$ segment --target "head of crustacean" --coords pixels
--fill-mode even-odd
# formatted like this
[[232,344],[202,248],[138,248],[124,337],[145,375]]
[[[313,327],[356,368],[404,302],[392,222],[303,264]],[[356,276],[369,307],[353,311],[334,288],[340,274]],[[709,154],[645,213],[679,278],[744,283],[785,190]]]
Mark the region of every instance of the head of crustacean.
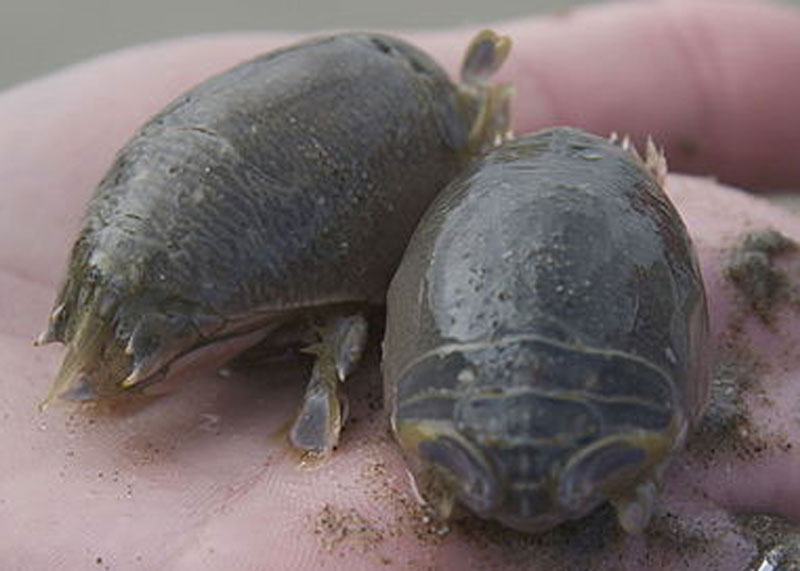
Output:
[[[400,403],[391,421],[407,458],[419,495],[445,519],[458,514],[460,506],[484,519],[493,519],[522,532],[538,532],[583,516],[608,500],[615,508],[621,527],[632,534],[643,531],[652,515],[662,474],[674,452],[683,445],[688,424],[670,379],[659,368],[634,356],[569,348],[570,357],[554,359],[545,342],[545,357],[540,353],[528,361],[543,364],[523,370],[506,369],[518,385],[483,383],[483,389],[459,394],[433,390]],[[456,377],[461,386],[492,370],[499,361],[496,347],[463,353],[458,351],[418,364],[410,374],[420,378],[438,378],[437,386],[448,385],[442,379]],[[605,378],[628,379],[642,387],[640,394],[605,410],[584,395],[569,390],[549,392],[537,388],[536,377],[557,375],[568,377],[591,376],[599,386],[609,382]],[[647,418],[647,425],[631,425],[631,419]],[[406,386],[416,386],[415,379],[405,379]]]
[[66,278],[49,318],[47,328],[35,341],[39,345],[58,341],[67,345],[67,352],[43,406],[59,396],[72,400],[83,401],[114,397],[133,387],[140,389],[164,377],[169,366],[180,355],[206,342],[225,323],[221,318],[203,312],[201,306],[176,294],[154,258],[147,263],[133,263],[137,256],[131,253],[139,247],[116,228],[95,229],[90,224],[80,236],[73,251]]

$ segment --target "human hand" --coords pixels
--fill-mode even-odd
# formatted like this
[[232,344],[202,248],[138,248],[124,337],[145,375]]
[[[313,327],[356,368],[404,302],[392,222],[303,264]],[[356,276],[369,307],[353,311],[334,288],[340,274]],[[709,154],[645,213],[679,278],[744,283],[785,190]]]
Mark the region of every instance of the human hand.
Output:
[[[43,328],[84,204],[112,157],[136,127],[178,93],[207,76],[295,38],[271,34],[182,40],[115,53],[0,94],[0,173],[4,182],[0,212],[0,451],[0,563],[7,569],[95,569],[446,568],[745,568],[759,547],[733,514],[752,509],[800,520],[800,385],[791,382],[800,367],[798,314],[786,303],[775,308],[767,325],[744,306],[723,269],[727,252],[741,233],[769,227],[798,242],[800,226],[794,216],[757,198],[704,179],[672,176],[667,188],[695,239],[706,281],[718,358],[727,373],[743,381],[744,418],[726,408],[714,407],[712,420],[668,472],[661,514],[645,537],[623,537],[601,514],[543,537],[528,537],[474,522],[454,525],[450,531],[426,522],[411,496],[403,465],[381,412],[376,354],[348,384],[355,422],[346,428],[338,453],[321,465],[302,469],[280,440],[280,431],[296,410],[304,384],[303,371],[289,363],[277,371],[242,370],[227,378],[212,373],[196,376],[172,393],[149,404],[108,414],[79,412],[73,405],[55,405],[43,415],[35,407],[45,395],[61,357],[60,348],[33,349],[30,341]],[[800,15],[787,9],[751,4],[657,3],[641,5],[610,5],[496,27],[516,42],[504,76],[515,84],[515,130],[520,133],[555,124],[571,124],[599,133],[651,134],[665,147],[673,170],[713,173],[734,184],[789,188],[800,183],[800,115],[796,114],[800,93]],[[473,29],[410,36],[454,71]],[[777,260],[790,281],[796,281],[797,258],[789,252]]]

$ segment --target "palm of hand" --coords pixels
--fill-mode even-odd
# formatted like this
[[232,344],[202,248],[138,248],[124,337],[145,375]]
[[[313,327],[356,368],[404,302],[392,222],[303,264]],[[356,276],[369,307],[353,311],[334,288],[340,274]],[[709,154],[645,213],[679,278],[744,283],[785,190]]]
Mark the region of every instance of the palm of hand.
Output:
[[[43,324],[82,205],[112,154],[135,125],[197,77],[280,42],[274,37],[204,40],[120,54],[6,93],[0,104],[5,127],[1,140],[5,206],[0,212],[5,239],[0,244],[0,304],[3,469],[0,481],[0,560],[9,568],[288,568],[463,567],[465,563],[503,568],[561,565],[583,567],[671,568],[675,567],[742,568],[757,552],[756,544],[732,513],[744,510],[768,511],[800,520],[797,404],[800,387],[795,381],[800,322],[794,308],[777,306],[768,325],[745,308],[723,268],[727,251],[742,232],[770,227],[797,241],[800,229],[795,217],[760,200],[706,180],[672,176],[668,187],[697,244],[711,304],[712,328],[726,370],[750,375],[741,397],[744,418],[717,407],[713,418],[730,421],[724,433],[712,422],[669,471],[662,515],[643,538],[622,537],[598,515],[584,525],[532,539],[474,523],[456,525],[447,533],[427,522],[414,504],[397,450],[390,440],[380,406],[377,358],[374,354],[349,387],[354,418],[335,457],[319,466],[302,469],[276,437],[300,400],[303,372],[291,363],[269,372],[247,369],[224,378],[210,372],[155,402],[108,415],[88,415],[60,406],[42,416],[36,410],[60,358],[58,349],[34,350],[29,342]],[[775,134],[761,123],[752,130],[753,146],[763,137],[786,184],[797,183],[800,177],[790,152],[774,145]],[[757,181],[757,161],[744,166],[722,153],[706,159],[733,177]],[[522,100],[519,129],[569,118],[569,111],[536,117],[537,104]],[[622,122],[597,102],[597,118],[585,105],[573,116],[602,132],[607,122]],[[422,39],[450,63],[464,42],[454,40],[449,48],[443,35]],[[156,61],[161,65],[167,57],[183,75],[164,82],[148,76]],[[522,39],[514,75],[538,66]],[[93,114],[125,109],[125,118],[101,126]],[[776,261],[791,279],[795,262],[790,253]],[[800,128],[796,124],[783,142],[798,149]],[[518,82],[519,99],[537,92],[524,78]],[[153,101],[142,97],[141,83],[153,82]],[[635,121],[612,127],[633,132],[646,128]],[[525,39],[525,30],[553,25],[525,23],[515,35]],[[789,102],[800,86],[782,86]]]

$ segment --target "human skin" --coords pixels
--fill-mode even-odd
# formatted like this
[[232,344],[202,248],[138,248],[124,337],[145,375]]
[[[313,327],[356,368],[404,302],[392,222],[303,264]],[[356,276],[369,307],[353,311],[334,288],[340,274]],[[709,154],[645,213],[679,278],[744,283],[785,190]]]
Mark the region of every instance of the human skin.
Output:
[[[591,520],[584,525],[599,531],[593,536],[577,525],[545,542],[471,522],[446,528],[427,523],[415,505],[397,447],[389,436],[380,401],[376,348],[348,387],[354,417],[333,457],[319,465],[300,466],[281,437],[301,398],[305,371],[294,362],[236,369],[229,375],[189,372],[167,396],[106,411],[83,411],[68,403],[38,411],[61,358],[61,347],[33,348],[32,339],[43,329],[85,202],[119,147],[154,112],[191,85],[238,62],[297,38],[285,35],[251,34],[177,40],[111,54],[0,93],[0,452],[0,566],[4,569],[371,569],[375,567],[461,569],[468,565],[495,569],[612,568],[680,568],[743,569],[758,556],[758,548],[735,515],[746,511],[770,512],[800,523],[800,351],[800,318],[792,306],[778,306],[769,324],[749,312],[723,270],[728,251],[741,233],[770,227],[800,242],[800,219],[763,199],[706,178],[671,175],[666,185],[696,244],[708,292],[715,362],[751,371],[741,399],[748,437],[709,447],[708,426],[701,425],[689,452],[677,457],[666,476],[660,514],[653,530],[640,537],[623,537],[610,522]],[[606,6],[492,26],[515,40],[512,55],[501,76],[516,85],[514,129],[520,134],[553,124],[571,124],[602,134],[615,131],[640,138],[650,133],[665,148],[672,170],[715,175],[729,184],[752,188],[800,187],[800,13],[766,4],[665,2]],[[408,34],[453,72],[473,30]],[[794,254],[776,261],[792,283],[799,276]]]

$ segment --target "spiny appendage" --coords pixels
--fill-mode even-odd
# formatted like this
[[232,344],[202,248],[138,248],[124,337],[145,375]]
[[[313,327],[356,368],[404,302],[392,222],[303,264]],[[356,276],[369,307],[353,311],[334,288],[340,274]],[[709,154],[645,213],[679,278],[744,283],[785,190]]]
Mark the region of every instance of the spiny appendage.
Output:
[[65,308],[64,302],[58,302],[48,317],[48,325],[45,331],[40,334],[34,341],[35,346],[41,346],[56,342],[63,342],[63,341],[58,332],[58,323],[61,321]]
[[305,350],[316,357],[311,376],[304,395],[302,405],[289,434],[291,445],[306,453],[317,456],[324,456],[330,453],[338,443],[339,435],[347,415],[346,401],[339,395],[338,386],[352,371],[360,361],[367,338],[367,322],[361,314],[342,317],[334,317],[323,327],[319,329],[320,342]]
[[668,170],[667,162],[665,154],[662,148],[657,147],[651,136],[647,137],[645,148],[645,158],[641,157],[630,137],[626,135],[620,139],[616,131],[610,135],[609,140],[623,149],[631,153],[637,161],[644,165],[656,180],[659,185],[663,187],[665,183]]
[[666,181],[666,177],[668,172],[668,167],[666,157],[663,148],[658,148],[653,141],[648,135],[646,146],[645,165],[652,173],[659,185],[663,187]]
[[139,300],[122,302],[117,288],[84,280],[82,285],[76,285],[72,279],[65,287],[50,318],[48,328],[37,340],[37,345],[57,341],[67,344],[67,352],[52,387],[41,407],[46,407],[57,397],[81,401],[113,398],[135,386],[144,386],[161,378],[168,364],[176,357],[198,343],[199,331],[196,321],[182,312],[166,311],[155,303]]
[[461,89],[465,97],[477,102],[477,113],[469,132],[469,146],[474,153],[500,144],[512,136],[510,124],[510,101],[514,91],[512,85],[505,83],[490,86],[489,81],[507,59],[511,48],[511,39],[506,36],[500,36],[489,30],[482,30],[472,41],[467,49],[461,68]]
[[[124,345],[115,338],[111,317],[102,314],[100,304],[90,303],[82,307],[78,307],[76,296],[66,296],[65,301],[58,302],[50,317],[48,329],[35,341],[37,345],[58,341],[67,344],[67,352],[47,396],[39,407],[43,409],[59,396],[74,400],[93,400],[121,392],[112,379],[124,378],[130,370],[132,360],[124,351]],[[69,294],[69,285],[64,289]]]

